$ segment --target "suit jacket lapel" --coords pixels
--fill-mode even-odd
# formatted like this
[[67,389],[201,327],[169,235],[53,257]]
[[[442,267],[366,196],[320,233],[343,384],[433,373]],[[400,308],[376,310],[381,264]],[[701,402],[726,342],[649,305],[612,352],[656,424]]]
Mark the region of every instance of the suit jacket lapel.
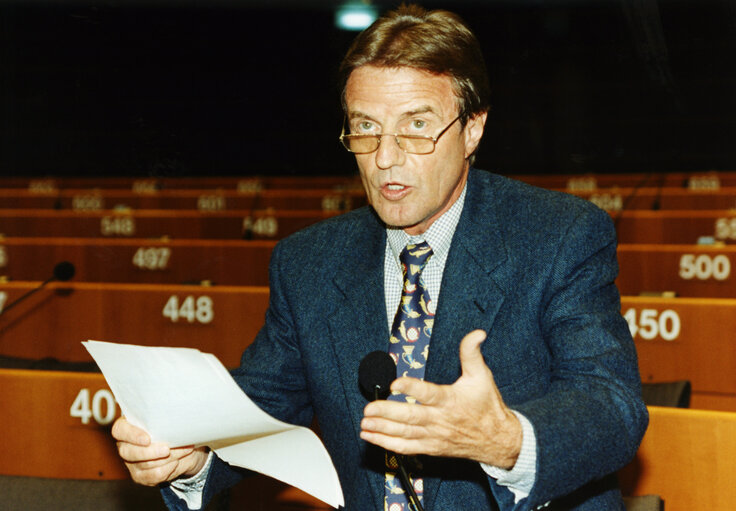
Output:
[[[495,227],[500,220],[493,206],[492,190],[478,179],[475,172],[471,170],[464,208],[455,233],[444,271],[439,303],[431,341],[425,379],[438,384],[452,384],[460,375],[459,348],[460,342],[467,333],[475,329],[482,329],[490,333],[497,313],[505,298],[503,269],[508,257],[505,245]],[[425,483],[425,497],[426,507],[432,509],[443,478],[430,477]]]
[[[505,246],[495,227],[504,217],[493,208],[493,190],[484,182],[478,171],[471,170],[465,204],[446,263],[437,315],[431,341],[425,379],[437,383],[452,384],[460,376],[459,345],[463,335],[477,328],[490,332],[496,315],[504,300],[504,264],[508,257]],[[354,430],[355,441],[364,444],[358,437],[366,400],[359,391],[357,370],[360,362],[368,352],[388,349],[388,321],[386,317],[383,272],[386,238],[384,226],[371,213],[355,224],[354,235],[346,239],[343,258],[351,261],[352,266],[337,260],[333,283],[341,298],[337,300],[333,313],[327,320],[332,338],[332,344]],[[374,503],[383,501],[384,475],[379,471],[367,470]],[[442,482],[441,477],[427,477],[425,481],[425,508],[431,510]]]
[[425,377],[429,381],[446,384],[453,383],[460,375],[459,344],[465,334],[475,329],[490,331],[495,316],[505,298],[504,290],[508,283],[504,274],[505,264],[508,259],[506,247],[495,226],[503,219],[498,216],[493,205],[493,191],[471,170],[465,204],[453,240],[444,271],[437,315],[430,344],[430,353]]
[[[358,382],[358,368],[361,360],[368,353],[378,350],[387,350],[389,334],[385,306],[384,281],[384,259],[386,239],[385,228],[371,213],[364,222],[357,224],[353,230],[354,235],[347,239],[343,256],[350,264],[338,261],[334,263],[336,267],[333,283],[340,295],[333,312],[328,321],[336,361],[354,430],[352,434],[356,442],[365,447],[364,442],[359,439],[360,424],[367,401],[360,392]],[[366,485],[372,489],[374,502],[383,502],[383,474],[369,470]]]

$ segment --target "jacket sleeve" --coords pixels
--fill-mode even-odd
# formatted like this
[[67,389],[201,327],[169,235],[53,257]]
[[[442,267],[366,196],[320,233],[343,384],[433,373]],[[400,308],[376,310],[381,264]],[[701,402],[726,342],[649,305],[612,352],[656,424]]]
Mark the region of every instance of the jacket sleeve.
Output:
[[550,384],[544,395],[513,406],[532,423],[537,441],[537,461],[536,480],[529,497],[515,505],[497,484],[494,489],[498,499],[516,509],[534,509],[589,484],[595,485],[626,464],[635,454],[648,423],[647,410],[641,398],[641,385],[635,348],[626,322],[620,314],[620,297],[614,282],[618,272],[615,231],[609,216],[596,208],[584,208],[559,241],[552,260],[541,300],[539,320],[544,342],[550,354]]
[[[272,256],[270,266],[270,294],[266,320],[253,343],[244,351],[240,366],[230,373],[244,391],[260,408],[281,421],[309,426],[312,416],[311,402],[305,384],[289,306],[282,289],[281,278],[285,278],[278,270],[282,260],[281,245],[277,245]],[[222,460],[215,454],[204,488],[201,510],[205,508],[215,495],[236,484],[245,476],[252,475],[251,471],[232,466]],[[161,488],[164,501],[171,511],[186,511],[189,507],[166,484]]]

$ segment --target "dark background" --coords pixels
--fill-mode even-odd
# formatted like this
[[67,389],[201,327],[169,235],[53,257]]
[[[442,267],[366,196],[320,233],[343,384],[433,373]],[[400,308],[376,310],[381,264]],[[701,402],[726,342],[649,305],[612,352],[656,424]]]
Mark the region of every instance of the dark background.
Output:
[[[353,174],[356,164],[337,142],[342,119],[335,82],[337,64],[356,33],[340,31],[334,26],[334,11],[339,1],[113,1],[0,1],[0,170],[4,175],[157,176],[289,174]],[[505,1],[422,1],[423,6],[448,8],[461,14],[474,29],[483,47],[491,78],[493,107],[476,166],[506,174],[713,170],[736,170],[736,0],[525,0]],[[373,2],[382,12],[399,2]]]

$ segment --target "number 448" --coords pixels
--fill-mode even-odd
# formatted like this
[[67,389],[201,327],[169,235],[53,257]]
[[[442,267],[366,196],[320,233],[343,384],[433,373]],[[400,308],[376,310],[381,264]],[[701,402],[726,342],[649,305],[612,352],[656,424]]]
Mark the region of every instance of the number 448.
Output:
[[168,318],[171,322],[177,322],[180,318],[190,323],[197,322],[205,324],[211,323],[214,317],[213,302],[211,297],[204,295],[196,298],[191,295],[187,296],[180,302],[179,297],[173,294],[168,300],[165,305],[162,312],[164,317]]

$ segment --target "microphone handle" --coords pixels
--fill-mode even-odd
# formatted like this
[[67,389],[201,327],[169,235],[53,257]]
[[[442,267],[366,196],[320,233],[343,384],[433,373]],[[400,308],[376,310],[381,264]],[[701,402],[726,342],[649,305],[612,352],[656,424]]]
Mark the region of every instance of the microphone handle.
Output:
[[[409,505],[416,511],[424,511],[423,507],[416,493],[403,463],[403,456],[399,454],[394,453],[398,466],[399,477],[406,494],[407,492]],[[380,385],[374,385],[374,401],[379,399]]]
[[403,463],[403,456],[398,454],[393,454],[396,458],[398,466],[400,479],[405,491],[408,495],[409,504],[413,507],[415,511],[424,511],[423,506],[422,506],[411,482],[408,474]]
[[49,283],[56,280],[56,278],[52,276],[37,287],[27,292],[5,307],[0,311],[0,316],[16,305],[29,297],[43,288]]

